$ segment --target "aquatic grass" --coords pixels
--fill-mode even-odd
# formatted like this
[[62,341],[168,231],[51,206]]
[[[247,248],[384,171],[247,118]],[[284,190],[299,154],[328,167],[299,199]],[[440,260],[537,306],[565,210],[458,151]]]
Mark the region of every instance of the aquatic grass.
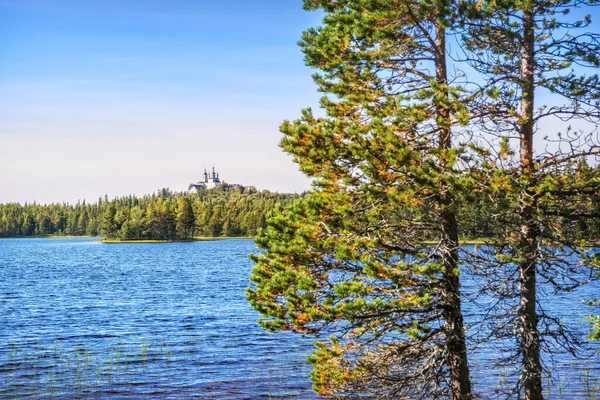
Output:
[[[127,393],[138,394],[149,381],[158,386],[173,384],[159,373],[167,363],[181,363],[183,368],[191,368],[195,365],[207,365],[205,349],[206,339],[190,336],[179,338],[179,342],[148,338],[129,343],[122,340],[94,346],[79,344],[71,346],[54,343],[46,347],[29,348],[22,344],[9,346],[10,352],[0,353],[0,370],[4,375],[4,387],[0,387],[0,398],[13,399],[33,399],[42,397],[56,399],[77,397],[82,398],[106,397],[108,393],[118,395]],[[292,364],[287,365],[273,360],[262,360],[249,364],[245,371],[235,369],[227,381],[223,383],[230,393],[243,393],[248,383],[265,386],[256,388],[256,392],[268,398],[302,398],[297,389],[288,389],[295,385],[290,381],[288,370],[303,367]],[[560,370],[544,376],[546,398],[582,399],[597,400],[600,378],[600,370],[593,361],[586,363],[570,363]],[[511,388],[518,373],[507,368],[501,368],[497,370],[496,383],[491,386],[479,385],[477,391],[488,397],[494,397],[493,393],[507,393]],[[237,351],[236,347],[230,345],[233,342],[221,344],[220,360],[231,359]],[[485,362],[481,360],[473,361],[482,368],[486,368]],[[213,350],[218,344],[212,343]]]
[[586,366],[583,370],[583,376],[584,390],[588,395],[589,400],[596,400],[597,395],[600,390],[600,377],[596,376],[595,377],[591,375],[591,369]]
[[[50,350],[41,351],[37,354],[26,352],[20,352],[16,345],[12,346],[8,364],[3,362],[5,388],[0,388],[0,397],[17,398],[37,398],[38,392],[53,397],[59,396],[60,391],[77,393],[83,395],[102,390],[104,386],[111,392],[116,385],[127,386],[132,379],[128,369],[131,360],[140,359],[142,366],[146,365],[144,358],[134,354],[125,354],[122,344],[114,348],[109,348],[107,358],[103,357],[96,351],[77,345],[70,349],[62,348],[55,344]],[[144,348],[149,350],[150,344],[144,343]]]
[[546,399],[550,398],[551,389],[552,385],[552,380],[551,373],[547,372],[545,373],[546,377],[546,381],[544,390],[545,392],[545,397]]
[[149,348],[149,344],[146,340],[144,343],[142,343],[140,356],[143,364],[145,365],[148,359]]

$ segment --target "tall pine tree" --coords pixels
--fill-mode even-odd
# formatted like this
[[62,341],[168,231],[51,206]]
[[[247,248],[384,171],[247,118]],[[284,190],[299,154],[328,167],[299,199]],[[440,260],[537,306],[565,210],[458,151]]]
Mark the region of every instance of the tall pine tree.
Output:
[[[595,125],[599,122],[600,81],[597,72],[600,62],[600,35],[591,27],[591,17],[580,12],[596,2],[584,0],[463,1],[466,32],[463,38],[467,46],[464,59],[491,84],[486,93],[500,102],[491,119],[481,125],[481,135],[486,141],[500,139],[508,148],[517,141],[515,157],[506,157],[496,190],[488,192],[506,226],[506,234],[496,238],[493,254],[480,258],[488,271],[502,272],[494,277],[497,297],[516,300],[514,307],[507,310],[498,326],[518,326],[517,352],[521,360],[521,384],[525,399],[534,400],[542,399],[542,343],[546,343],[546,353],[561,347],[570,352],[576,351],[577,340],[561,322],[559,316],[550,315],[539,305],[538,286],[543,283],[555,293],[565,290],[571,291],[593,279],[593,268],[598,266],[598,260],[590,251],[590,242],[572,234],[570,227],[599,217],[596,206],[600,189],[600,177],[596,169],[587,168],[586,161],[599,155],[600,148]],[[550,132],[546,123],[543,138],[533,139],[545,120],[555,120]],[[490,268],[490,259],[497,261],[501,265]],[[514,278],[519,283],[515,288],[508,282]]]
[[313,193],[290,209],[272,216],[266,229],[257,236],[257,244],[266,251],[254,257],[253,288],[248,289],[247,299],[265,317],[261,322],[266,329],[283,329],[332,335],[331,343],[320,343],[311,360],[314,366],[312,376],[317,392],[328,396],[355,393],[393,399],[399,396],[465,399],[472,398],[460,299],[458,228],[457,212],[460,204],[469,197],[476,183],[471,175],[471,162],[478,151],[459,134],[469,122],[471,102],[479,99],[483,91],[472,91],[451,82],[463,79],[463,75],[450,76],[446,41],[455,22],[456,10],[451,2],[439,1],[305,0],[305,8],[325,11],[324,25],[305,31],[301,44],[307,64],[321,71],[313,77],[320,90],[331,95],[320,102],[327,116],[319,118],[306,109],[299,120],[282,124],[282,146],[298,162],[302,171],[315,180]]
[[177,231],[179,236],[183,238],[188,238],[191,236],[193,236],[195,223],[195,218],[191,200],[188,196],[183,196],[179,198],[177,206],[177,213],[176,217],[177,225]]

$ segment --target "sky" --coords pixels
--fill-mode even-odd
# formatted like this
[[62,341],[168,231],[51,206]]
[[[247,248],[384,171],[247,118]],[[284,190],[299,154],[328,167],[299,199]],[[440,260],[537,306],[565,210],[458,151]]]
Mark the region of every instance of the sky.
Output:
[[204,169],[215,167],[224,181],[282,192],[302,192],[310,187],[310,181],[299,172],[291,157],[278,147],[281,136],[278,127],[284,119],[297,119],[303,107],[317,107],[319,96],[297,43],[303,30],[320,22],[319,14],[302,11],[302,0],[168,0],[0,0],[0,202],[62,202],[93,201],[106,194],[110,198],[131,194],[141,195],[165,187],[178,191],[199,180]]
[[[310,188],[310,181],[299,172],[291,157],[279,148],[281,121],[298,118],[303,107],[318,108],[319,95],[311,78],[312,70],[304,65],[303,56],[297,44],[303,30],[320,23],[322,14],[302,11],[302,0],[0,0],[0,202],[61,202],[94,201],[106,194],[110,198],[132,194],[143,195],[167,187],[175,191],[186,190],[190,183],[200,180],[204,169],[215,167],[224,181],[280,192],[301,192]],[[565,124],[549,119],[540,124],[539,140],[547,133],[566,129]]]

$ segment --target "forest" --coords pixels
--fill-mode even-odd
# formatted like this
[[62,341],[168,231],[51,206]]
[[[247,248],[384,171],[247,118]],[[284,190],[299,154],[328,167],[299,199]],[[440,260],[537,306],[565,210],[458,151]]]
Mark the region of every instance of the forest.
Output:
[[[93,203],[79,202],[73,205],[67,203],[43,205],[34,203],[22,205],[18,203],[0,204],[0,237],[94,236],[100,236],[112,240],[184,240],[196,237],[253,237],[259,229],[266,227],[266,219],[272,211],[284,208],[303,196],[302,194],[259,191],[252,187],[231,187],[226,184],[216,189],[202,189],[196,193],[174,192],[168,189],[162,189],[153,194],[140,197],[129,195],[109,200],[106,196]],[[478,241],[501,233],[506,224],[495,217],[493,209],[479,198],[470,203],[461,205],[459,233],[462,241]],[[583,218],[575,221],[556,216],[554,225],[559,227],[571,237],[594,241],[600,237],[600,218]],[[590,212],[598,210],[598,205],[590,203],[582,207]],[[417,214],[426,214],[428,210],[422,209]]]
[[0,237],[90,236],[102,235],[105,239],[120,240],[183,240],[195,237],[242,237],[255,235],[258,228],[264,226],[266,215],[274,209],[288,205],[301,195],[259,191],[252,186],[244,187],[225,185],[215,189],[202,189],[195,193],[174,192],[166,189],[141,197],[130,195],[109,200],[106,196],[93,203],[79,202],[74,205],[68,203],[43,205],[32,203],[23,205],[16,203],[0,204]]

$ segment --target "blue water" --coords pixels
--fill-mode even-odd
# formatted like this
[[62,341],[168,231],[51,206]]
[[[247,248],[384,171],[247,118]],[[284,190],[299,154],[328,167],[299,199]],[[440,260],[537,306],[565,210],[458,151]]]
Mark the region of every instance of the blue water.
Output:
[[[258,315],[244,299],[244,289],[249,283],[250,264],[247,255],[256,250],[252,240],[242,239],[178,243],[140,244],[105,244],[93,239],[0,239],[0,398],[14,398],[207,399],[316,399],[310,388],[309,367],[304,358],[312,351],[312,338],[288,333],[265,333],[256,322]],[[550,398],[591,399],[600,388],[600,358],[593,356],[584,361],[561,360],[553,367],[554,375],[548,378]],[[485,398],[497,398],[518,371],[493,368],[499,356],[495,348],[483,346],[471,351],[470,360],[476,390]],[[599,297],[600,286],[595,284],[577,293],[544,299],[543,303],[576,329],[582,337],[590,330],[583,317],[592,311],[580,303],[581,298]],[[464,296],[465,324],[470,327],[482,315]],[[463,279],[466,294],[473,288]]]
[[258,315],[244,299],[244,289],[249,283],[250,262],[247,255],[256,249],[252,240],[228,240],[176,243],[144,244],[105,244],[89,239],[12,239],[0,241],[0,397],[61,398],[82,395],[93,398],[249,398],[313,398],[305,357],[312,349],[312,340],[288,333],[266,333],[256,322]]

